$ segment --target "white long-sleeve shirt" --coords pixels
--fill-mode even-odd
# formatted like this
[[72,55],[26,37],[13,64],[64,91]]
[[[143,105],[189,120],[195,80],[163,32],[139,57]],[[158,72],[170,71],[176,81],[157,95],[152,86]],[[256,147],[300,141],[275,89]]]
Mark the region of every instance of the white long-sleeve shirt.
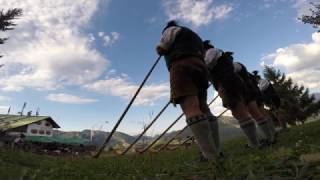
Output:
[[158,46],[166,50],[169,50],[170,46],[172,45],[175,40],[177,36],[180,32],[182,28],[177,26],[173,26],[168,28],[164,31],[159,43],[158,42]]
[[242,65],[241,64],[237,62],[233,62],[234,70],[235,73],[237,73],[241,71],[242,69]]
[[215,48],[211,48],[206,51],[205,60],[205,62],[209,69],[213,68],[217,63],[218,59],[223,55],[223,51],[220,49]]
[[268,80],[264,79],[260,79],[259,82],[258,86],[261,91],[263,91],[267,89],[270,85],[270,82]]

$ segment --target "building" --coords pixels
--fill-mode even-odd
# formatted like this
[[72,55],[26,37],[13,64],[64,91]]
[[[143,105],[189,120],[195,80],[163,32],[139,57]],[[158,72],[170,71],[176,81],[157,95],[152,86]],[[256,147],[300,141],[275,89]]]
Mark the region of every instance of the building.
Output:
[[17,136],[21,134],[23,134],[26,136],[37,136],[52,137],[54,128],[60,128],[60,127],[51,117],[47,116],[28,116],[0,114],[0,133],[2,133],[11,136]]
[[[91,149],[95,149],[95,146],[90,146],[90,141],[89,140],[74,136],[75,137],[69,137],[62,135],[58,135],[55,133],[53,133],[54,129],[61,127],[49,116],[36,116],[26,115],[28,116],[14,115],[0,114],[0,148],[9,146],[13,147],[22,148],[25,150],[30,150],[36,152],[61,152],[68,153],[89,151],[91,147]],[[22,143],[17,145],[17,141],[22,139],[23,137]],[[23,133],[24,137],[21,136]],[[86,145],[86,147],[83,146]]]

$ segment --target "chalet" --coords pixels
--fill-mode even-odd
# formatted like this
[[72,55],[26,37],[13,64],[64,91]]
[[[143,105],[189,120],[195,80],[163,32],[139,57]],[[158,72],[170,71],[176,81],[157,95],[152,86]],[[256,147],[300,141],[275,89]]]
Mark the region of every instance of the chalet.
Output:
[[0,114],[0,132],[1,134],[5,134],[11,136],[17,136],[21,134],[23,134],[26,136],[37,136],[52,137],[54,128],[60,128],[60,127],[51,117],[47,116],[30,116],[12,115],[8,115]]

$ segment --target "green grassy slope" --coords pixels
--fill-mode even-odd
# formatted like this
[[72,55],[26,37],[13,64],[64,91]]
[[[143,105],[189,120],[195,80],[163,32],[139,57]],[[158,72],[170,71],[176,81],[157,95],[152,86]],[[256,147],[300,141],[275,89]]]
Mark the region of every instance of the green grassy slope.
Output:
[[223,146],[226,154],[228,158],[220,165],[218,166],[213,163],[198,163],[193,160],[199,155],[197,149],[193,148],[186,150],[182,149],[176,151],[164,152],[157,154],[131,155],[119,157],[102,157],[98,159],[86,158],[72,158],[52,157],[22,152],[12,152],[0,149],[0,180],[13,179],[20,179],[25,176],[28,179],[60,179],[128,179],[213,179],[217,177],[221,179],[257,179],[261,180],[266,179],[309,179],[320,179],[320,141],[319,137],[320,127],[320,120],[303,126],[292,128],[287,132],[281,134],[278,143],[274,146],[265,150],[248,150],[244,148],[245,141],[241,138],[226,142]]

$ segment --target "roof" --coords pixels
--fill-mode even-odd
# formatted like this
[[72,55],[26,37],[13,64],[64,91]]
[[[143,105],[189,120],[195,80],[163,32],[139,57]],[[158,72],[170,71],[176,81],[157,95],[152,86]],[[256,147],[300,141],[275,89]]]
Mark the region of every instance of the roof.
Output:
[[82,144],[84,145],[89,143],[90,142],[89,140],[78,137],[73,137],[55,136],[50,137],[42,136],[27,136],[25,139],[25,141],[37,142],[52,143],[70,144]]
[[53,126],[53,128],[60,128],[60,127],[51,117],[47,116],[28,116],[12,115],[0,114],[0,131],[7,131],[7,130],[16,128],[30,124],[44,120],[46,120],[50,122]]

